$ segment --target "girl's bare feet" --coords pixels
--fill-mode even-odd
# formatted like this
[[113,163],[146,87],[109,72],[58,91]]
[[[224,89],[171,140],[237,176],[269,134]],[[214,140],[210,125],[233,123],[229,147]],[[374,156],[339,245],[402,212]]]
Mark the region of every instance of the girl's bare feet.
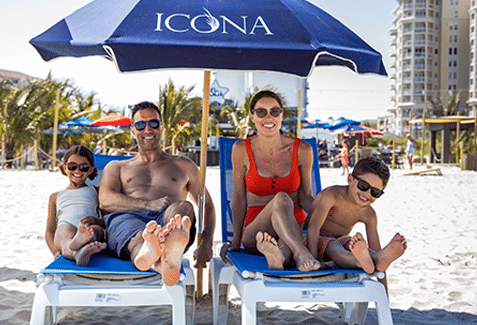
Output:
[[142,271],[149,270],[156,261],[162,256],[164,249],[164,244],[165,240],[163,231],[161,226],[155,221],[150,221],[146,226],[143,232],[142,236],[144,240],[143,244],[137,256],[135,257],[134,262],[135,267]]
[[271,236],[267,233],[258,232],[255,237],[256,241],[256,246],[259,251],[266,257],[269,269],[274,270],[283,270],[283,265],[285,258],[282,253],[278,246],[277,241]]
[[392,239],[383,249],[376,253],[376,270],[380,271],[384,271],[388,268],[391,263],[403,255],[403,254],[407,248],[407,243],[405,237],[397,233]]
[[86,225],[87,224],[80,223],[78,227],[77,231],[70,244],[69,247],[70,250],[75,251],[79,249],[92,240],[94,236],[94,232],[92,228]]
[[351,238],[349,245],[350,250],[358,262],[361,268],[368,274],[374,272],[375,268],[374,263],[369,253],[368,245],[364,238],[362,234],[358,232],[356,235]]
[[88,265],[90,258],[93,254],[97,253],[106,248],[107,244],[105,243],[101,243],[97,241],[95,241],[95,242],[87,244],[78,251],[75,255],[76,264],[79,266],[84,266]]
[[185,248],[189,241],[189,233],[191,225],[191,219],[187,216],[181,217],[178,213],[169,223],[165,232],[166,233],[163,258],[161,260],[162,275],[164,284],[170,286],[174,286],[179,282],[182,259]]

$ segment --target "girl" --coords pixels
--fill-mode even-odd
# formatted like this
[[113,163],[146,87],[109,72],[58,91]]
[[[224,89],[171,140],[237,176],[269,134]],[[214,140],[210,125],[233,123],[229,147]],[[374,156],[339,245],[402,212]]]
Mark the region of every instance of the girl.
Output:
[[98,174],[94,164],[94,155],[87,147],[77,145],[67,150],[63,158],[63,163],[60,167],[61,172],[69,178],[69,184],[66,189],[52,194],[49,199],[47,225],[45,239],[48,246],[55,258],[61,255],[68,259],[75,260],[77,265],[83,266],[87,265],[91,256],[106,247],[105,239],[104,220],[98,216],[98,196],[96,187],[85,185],[86,178],[93,179]]
[[340,150],[340,152],[336,157],[336,158],[340,158],[343,171],[342,175],[344,175],[346,170],[347,175],[348,173],[349,175],[349,169],[348,165],[349,161],[349,146],[348,141],[344,140],[341,141],[342,147]]

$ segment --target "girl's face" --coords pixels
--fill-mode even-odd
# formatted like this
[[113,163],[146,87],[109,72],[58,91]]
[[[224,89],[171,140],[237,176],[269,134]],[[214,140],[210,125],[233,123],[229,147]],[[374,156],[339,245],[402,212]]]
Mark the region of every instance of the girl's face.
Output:
[[63,165],[64,170],[70,181],[72,183],[76,186],[83,186],[85,182],[89,175],[93,172],[95,167],[90,164],[87,158],[76,154],[74,154],[68,158],[68,160],[64,166]]

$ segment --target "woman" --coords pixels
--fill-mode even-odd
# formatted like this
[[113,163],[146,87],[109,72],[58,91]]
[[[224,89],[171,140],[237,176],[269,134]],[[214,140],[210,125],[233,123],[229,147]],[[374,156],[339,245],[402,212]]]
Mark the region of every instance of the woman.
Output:
[[254,96],[251,102],[250,120],[256,125],[257,135],[251,138],[239,141],[233,146],[232,155],[234,191],[232,202],[234,236],[232,243],[222,246],[221,257],[225,260],[226,250],[239,250],[242,244],[247,251],[254,254],[261,253],[267,258],[269,269],[282,269],[294,261],[297,268],[302,271],[316,270],[321,266],[304,245],[302,236],[303,224],[306,219],[305,211],[309,212],[313,199],[311,185],[311,171],[313,158],[312,149],[307,143],[285,136],[280,132],[283,115],[282,103],[278,95],[270,91],[261,91]]

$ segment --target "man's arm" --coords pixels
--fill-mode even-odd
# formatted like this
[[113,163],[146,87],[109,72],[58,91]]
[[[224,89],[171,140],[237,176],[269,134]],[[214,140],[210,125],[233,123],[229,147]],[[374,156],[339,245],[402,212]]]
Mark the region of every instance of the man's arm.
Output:
[[[201,240],[198,244],[198,246],[194,253],[194,260],[196,260],[194,267],[206,267],[206,263],[210,261],[213,255],[213,250],[212,250],[216,219],[215,208],[211,196],[206,188],[204,198],[205,198],[204,211],[204,226]],[[190,162],[190,164],[187,168],[189,176],[188,189],[188,194],[192,201],[198,206],[200,205],[199,198],[200,191],[199,184],[199,169],[194,163]],[[197,215],[197,223],[199,217]]]
[[121,166],[121,162],[112,160],[105,168],[101,176],[99,192],[99,201],[100,209],[108,212],[108,213],[124,211],[139,210],[148,210],[161,211],[171,204],[171,200],[167,197],[155,200],[148,200],[137,198],[133,198],[126,195],[121,192],[122,185],[120,180]]

